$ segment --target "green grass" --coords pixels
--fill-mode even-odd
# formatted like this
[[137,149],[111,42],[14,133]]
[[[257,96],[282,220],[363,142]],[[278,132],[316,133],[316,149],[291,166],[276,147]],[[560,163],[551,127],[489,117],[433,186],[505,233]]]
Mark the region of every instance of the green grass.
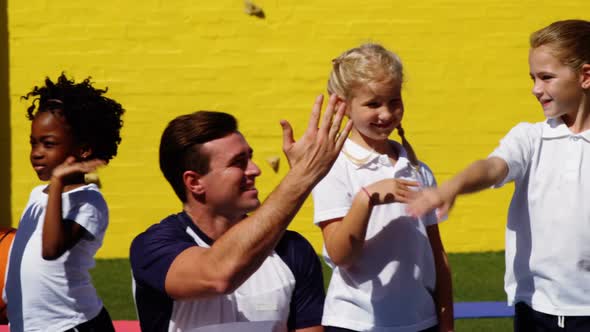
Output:
[[[504,252],[489,252],[487,253],[449,254],[449,258],[452,272],[454,302],[480,301],[506,301],[506,296],[503,288],[504,272]],[[490,319],[461,319],[455,321],[455,331],[494,332],[513,331],[513,322],[512,318],[492,318]]]
[[458,302],[473,301],[504,301],[506,298],[503,287],[504,273],[504,252],[488,252],[486,253],[449,254],[449,258],[452,274],[454,292],[454,301]]
[[[488,253],[451,254],[449,258],[451,263],[454,292],[454,298],[455,302],[474,301],[505,301],[505,295],[503,290],[504,252],[490,252]],[[114,259],[104,260],[97,260],[97,267],[91,271],[94,283],[112,318],[116,320],[135,320],[136,316],[131,291],[131,276],[129,263],[127,259]],[[456,321],[456,331],[496,332],[512,330],[512,318],[503,319],[495,318],[493,319],[462,319]],[[331,273],[330,269],[324,266],[324,277],[326,285]]]
[[97,259],[96,266],[91,272],[93,283],[105,305],[112,319],[117,320],[136,320],[137,318],[132,295],[131,270],[128,259]]

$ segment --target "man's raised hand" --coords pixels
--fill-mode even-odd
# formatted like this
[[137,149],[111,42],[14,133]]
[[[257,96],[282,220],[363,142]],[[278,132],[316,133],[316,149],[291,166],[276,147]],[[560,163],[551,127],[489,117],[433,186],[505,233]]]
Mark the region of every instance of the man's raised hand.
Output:
[[284,120],[280,121],[283,129],[283,150],[292,169],[301,168],[306,174],[320,178],[327,173],[336,159],[352,127],[352,120],[348,122],[341,131],[340,129],[345,113],[346,106],[335,94],[330,97],[320,124],[321,109],[323,101],[323,95],[317,97],[313,106],[307,129],[301,138],[296,142],[293,137],[293,130],[290,124]]

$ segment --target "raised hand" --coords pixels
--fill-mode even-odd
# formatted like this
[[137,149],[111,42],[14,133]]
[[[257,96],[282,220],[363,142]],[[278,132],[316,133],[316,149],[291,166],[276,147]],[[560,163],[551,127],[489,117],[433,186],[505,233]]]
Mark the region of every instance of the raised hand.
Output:
[[418,194],[417,190],[420,185],[418,181],[412,181],[401,179],[385,179],[374,183],[364,188],[369,196],[370,203],[373,205],[383,204],[396,202],[403,203],[407,203]]
[[323,96],[319,95],[316,99],[312,110],[307,129],[299,141],[295,141],[293,137],[293,130],[290,124],[284,120],[280,121],[283,129],[283,150],[292,169],[299,168],[306,173],[319,179],[328,172],[339,153],[352,127],[352,121],[348,121],[345,127],[340,131],[341,124],[343,120],[346,106],[343,102],[338,103],[338,96],[332,95],[329,100],[320,125],[319,126]]
[[88,173],[93,172],[100,167],[106,165],[106,161],[98,159],[94,159],[86,161],[77,162],[73,156],[70,156],[60,165],[55,168],[52,173],[52,180],[57,180],[65,184],[70,183],[83,181],[84,177],[84,174]]

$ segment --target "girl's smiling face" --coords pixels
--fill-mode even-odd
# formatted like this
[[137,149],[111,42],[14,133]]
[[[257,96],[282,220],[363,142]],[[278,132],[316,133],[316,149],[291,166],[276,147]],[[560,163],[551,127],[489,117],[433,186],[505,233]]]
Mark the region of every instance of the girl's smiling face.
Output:
[[348,102],[347,114],[354,123],[354,127],[352,131],[351,139],[360,144],[372,148],[386,140],[394,129],[400,124],[404,113],[404,108],[401,93],[401,83],[390,78],[389,80],[376,82],[360,85],[353,90],[352,96]]
[[564,64],[556,57],[552,53],[551,47],[547,45],[543,45],[530,50],[529,57],[530,75],[534,83],[532,92],[537,99],[541,104],[545,115],[548,118],[564,117],[564,122],[568,123],[576,118],[576,115],[582,106],[584,91],[582,87],[582,76],[574,71],[572,68]]
[[51,178],[52,173],[54,169],[65,161],[67,157],[72,155],[76,152],[74,141],[68,126],[64,118],[59,111],[42,111],[37,113],[32,121],[31,128],[30,142],[31,146],[30,159],[32,165],[40,180],[47,181]]

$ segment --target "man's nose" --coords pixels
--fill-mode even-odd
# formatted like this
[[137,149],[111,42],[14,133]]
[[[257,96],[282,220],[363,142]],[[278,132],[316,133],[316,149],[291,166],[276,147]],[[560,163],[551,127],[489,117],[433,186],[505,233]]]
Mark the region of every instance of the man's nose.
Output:
[[247,175],[252,176],[258,176],[261,174],[261,170],[260,169],[253,160],[249,160],[247,171]]

